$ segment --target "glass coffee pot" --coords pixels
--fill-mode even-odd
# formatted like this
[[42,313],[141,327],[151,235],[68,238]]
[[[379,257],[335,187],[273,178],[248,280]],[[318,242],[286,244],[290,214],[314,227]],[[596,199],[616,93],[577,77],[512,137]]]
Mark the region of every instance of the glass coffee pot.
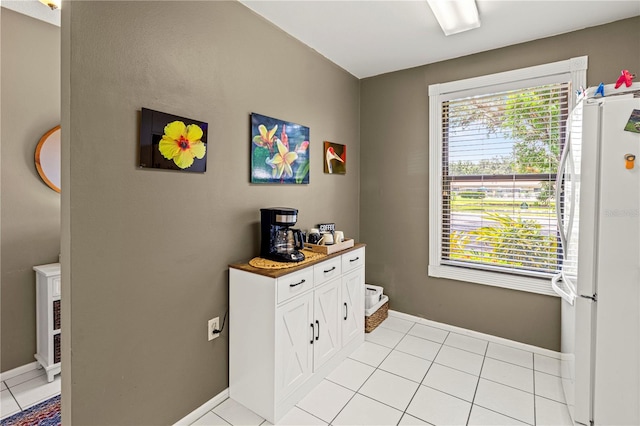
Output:
[[281,228],[273,231],[275,235],[274,240],[274,246],[276,253],[283,254],[291,254],[295,250],[300,250],[305,247],[301,231],[299,229],[285,228]]
[[304,255],[301,251],[304,247],[304,239],[301,230],[290,228],[297,222],[297,209],[282,207],[269,208],[261,209],[261,257],[272,260],[283,262],[299,262],[305,259]]

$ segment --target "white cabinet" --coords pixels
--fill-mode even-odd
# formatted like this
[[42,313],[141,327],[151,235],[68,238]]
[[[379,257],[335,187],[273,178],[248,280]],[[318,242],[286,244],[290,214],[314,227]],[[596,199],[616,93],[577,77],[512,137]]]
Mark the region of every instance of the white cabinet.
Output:
[[276,393],[285,396],[290,394],[341,349],[339,313],[340,280],[338,279],[284,304],[276,309],[276,337],[275,352],[276,356],[274,373],[275,377]]
[[339,278],[328,283],[324,284],[313,292],[314,296],[314,321],[311,327],[315,335],[312,342],[310,342],[313,347],[313,368],[314,372],[318,370],[338,352],[342,346],[340,335],[341,328],[340,315],[340,298],[341,282]]
[[52,382],[55,374],[61,373],[61,367],[60,316],[61,290],[60,263],[48,264],[33,267],[36,272],[36,300],[37,352],[34,356],[37,361],[46,372],[48,381]]
[[342,345],[347,345],[351,340],[356,339],[364,328],[364,268],[359,268],[347,274],[342,279],[342,288],[341,295],[343,315],[341,323],[342,333]]
[[229,396],[274,424],[364,341],[364,245],[358,244],[351,250],[331,255],[321,261],[294,268],[292,272],[285,270],[261,270],[245,264],[230,265],[229,356]]
[[313,322],[313,294],[309,293],[287,303],[276,310],[276,339],[275,350],[279,353],[275,363],[275,369],[279,373],[275,380],[276,394],[281,395],[289,394],[308,379],[313,371],[313,347],[309,344],[315,334],[312,326]]

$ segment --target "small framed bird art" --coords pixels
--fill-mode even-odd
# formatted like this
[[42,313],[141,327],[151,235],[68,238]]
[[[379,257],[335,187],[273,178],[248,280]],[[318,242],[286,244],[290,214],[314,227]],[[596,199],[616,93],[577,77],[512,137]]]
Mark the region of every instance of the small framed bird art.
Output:
[[324,172],[330,174],[346,174],[346,147],[345,145],[324,141]]

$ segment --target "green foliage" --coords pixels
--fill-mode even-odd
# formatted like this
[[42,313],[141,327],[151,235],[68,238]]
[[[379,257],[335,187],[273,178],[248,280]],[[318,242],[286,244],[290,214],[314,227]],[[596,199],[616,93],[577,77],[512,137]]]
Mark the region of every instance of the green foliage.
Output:
[[507,156],[497,156],[491,159],[482,159],[478,162],[466,161],[465,160],[452,162],[449,165],[449,169],[448,174],[452,176],[485,175],[495,175],[512,174],[515,170],[515,161],[513,157]]
[[558,104],[559,88],[545,93],[536,92],[522,93],[508,96],[504,117],[501,128],[510,133],[512,139],[516,140],[514,147],[514,153],[517,160],[517,168],[519,173],[553,173],[557,170],[560,153],[560,134],[562,115]]
[[544,181],[540,183],[541,187],[540,191],[537,195],[537,199],[540,205],[547,206],[551,205],[551,201],[555,196],[555,184],[552,182],[548,182]]
[[[511,266],[529,270],[533,269],[545,271],[554,268],[557,262],[557,242],[553,236],[547,236],[541,233],[542,226],[534,220],[527,220],[518,215],[514,217],[499,213],[486,213],[486,219],[493,221],[494,225],[482,227],[469,232],[457,231],[452,232],[450,236],[451,259],[462,259],[484,263],[491,263]],[[483,251],[471,250],[467,248],[472,238],[477,243],[483,243],[484,247]]]
[[462,198],[471,199],[482,199],[486,198],[486,194],[485,192],[477,191],[464,191],[457,194]]
[[304,179],[309,172],[309,160],[306,160],[303,164],[299,166],[295,174],[295,179],[296,183],[302,183]]
[[468,249],[470,238],[469,234],[463,231],[452,231],[449,237],[449,251],[451,259],[464,260],[474,260],[478,261],[482,255],[480,252]]
[[[539,89],[535,91],[509,94],[493,96],[467,100],[463,103],[452,105],[449,112],[449,124],[451,128],[470,129],[480,129],[485,131],[487,136],[501,134],[513,140],[513,157],[505,157],[505,164],[512,166],[507,173],[555,173],[559,162],[562,123],[563,119],[562,109],[559,105],[560,89],[549,89],[545,91]],[[469,167],[464,161],[452,168]]]

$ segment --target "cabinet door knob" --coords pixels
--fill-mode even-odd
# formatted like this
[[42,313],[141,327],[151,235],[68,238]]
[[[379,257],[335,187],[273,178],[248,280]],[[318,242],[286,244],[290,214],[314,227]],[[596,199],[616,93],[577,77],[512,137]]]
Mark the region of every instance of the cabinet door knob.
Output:
[[353,259],[350,259],[350,262],[354,262],[360,259],[358,258],[360,257],[357,257]]
[[315,338],[316,342],[319,338],[320,330],[320,325],[318,320],[315,321],[315,322],[317,326],[317,334]]
[[310,325],[312,332],[311,337],[310,344],[313,344],[314,340],[315,331],[314,330],[314,325],[312,322]]
[[327,270],[324,270],[324,273],[328,273],[336,269],[336,268],[334,265],[333,267]]
[[343,319],[346,320],[347,320],[348,316],[348,306],[346,302],[344,303],[345,311],[345,315]]

